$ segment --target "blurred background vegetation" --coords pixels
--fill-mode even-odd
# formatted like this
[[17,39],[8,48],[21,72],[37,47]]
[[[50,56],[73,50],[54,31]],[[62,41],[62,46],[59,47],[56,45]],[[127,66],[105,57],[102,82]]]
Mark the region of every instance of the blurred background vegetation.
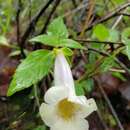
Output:
[[[43,130],[48,129],[42,122],[38,112],[38,107],[33,87],[17,93],[10,97],[7,97],[7,90],[15,70],[20,62],[31,52],[42,48],[51,50],[53,48],[43,45],[30,43],[28,40],[33,37],[46,32],[49,23],[55,18],[59,16],[63,16],[66,25],[69,31],[69,37],[81,43],[88,50],[77,50],[73,49],[73,56],[70,57],[70,62],[76,86],[76,91],[77,95],[86,95],[86,97],[91,97],[95,98],[99,109],[98,112],[93,113],[88,119],[90,123],[90,130],[130,130],[130,57],[130,0],[0,0],[0,130]],[[43,96],[46,90],[50,87],[53,80],[53,74],[48,74],[39,84],[37,88],[37,92],[40,102],[43,102]]]

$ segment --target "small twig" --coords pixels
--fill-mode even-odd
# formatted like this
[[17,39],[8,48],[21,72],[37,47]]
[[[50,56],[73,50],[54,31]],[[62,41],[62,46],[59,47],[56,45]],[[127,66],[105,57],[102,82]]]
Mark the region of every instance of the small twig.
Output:
[[123,17],[123,15],[120,15],[112,27],[112,29],[114,29],[122,19]]
[[116,112],[113,107],[111,103],[104,90],[102,87],[98,78],[95,78],[95,82],[96,81],[99,88],[102,94],[110,109],[112,114],[113,114],[114,117],[117,123],[119,128],[121,129],[119,130],[124,130],[124,129],[118,117]]
[[[123,14],[122,16],[121,14],[115,22],[113,26],[112,27],[113,30],[119,23],[122,19],[123,18]],[[127,7],[123,12],[125,13],[127,9]]]
[[56,0],[54,5],[45,23],[43,28],[42,29],[40,34],[44,33],[46,30],[50,20],[55,11],[59,4],[60,4],[61,0]]
[[96,52],[100,54],[101,55],[105,56],[109,56],[110,55],[106,53],[94,48],[87,47],[88,49],[88,50]]
[[97,43],[110,44],[118,44],[124,46],[124,43],[122,42],[117,42],[105,41],[99,41],[95,40],[83,39],[76,39],[76,41],[83,42],[93,43]]
[[101,113],[98,109],[97,111],[97,114],[105,130],[109,130],[108,126],[107,125],[104,121],[102,117]]
[[121,15],[130,17],[130,14],[128,13],[126,13],[122,12],[124,13],[121,12],[117,14],[120,15]]
[[80,38],[81,37],[83,36],[86,29],[87,28],[88,28],[89,23],[91,16],[92,16],[95,4],[95,0],[90,0],[88,4],[89,8],[86,18],[83,28],[80,34]]

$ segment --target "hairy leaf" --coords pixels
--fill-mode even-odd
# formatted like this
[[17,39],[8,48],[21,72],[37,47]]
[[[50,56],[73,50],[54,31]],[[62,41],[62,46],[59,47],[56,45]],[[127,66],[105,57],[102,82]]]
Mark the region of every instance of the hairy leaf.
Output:
[[48,30],[47,31],[48,35],[52,35],[57,36],[63,38],[68,38],[68,34],[69,36],[68,31],[64,23],[62,18],[61,17],[57,17],[59,18],[54,19],[50,25],[48,26]]
[[45,50],[37,50],[39,51],[35,51],[29,54],[28,56],[18,67],[11,83],[8,90],[8,94],[6,95],[10,96],[16,92],[20,91],[31,86],[32,85],[36,83],[40,80],[45,76],[47,75],[53,65],[54,55],[52,52]]

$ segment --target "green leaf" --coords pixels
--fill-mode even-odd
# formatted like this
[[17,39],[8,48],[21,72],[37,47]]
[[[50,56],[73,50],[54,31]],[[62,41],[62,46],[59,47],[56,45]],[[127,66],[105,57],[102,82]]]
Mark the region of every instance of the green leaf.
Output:
[[77,82],[75,86],[76,92],[76,93],[78,96],[81,95],[85,95],[85,89],[88,93],[92,91],[94,87],[94,83],[93,79],[90,78],[88,79],[78,83]]
[[17,56],[21,54],[21,51],[20,50],[16,50],[12,52],[9,54],[10,57]]
[[85,93],[83,87],[81,83],[76,83],[75,88],[76,94],[77,96],[84,95],[85,95]]
[[93,90],[94,86],[94,82],[92,78],[90,78],[85,81],[84,82],[84,87],[87,92],[91,92]]
[[106,40],[109,36],[109,31],[103,24],[99,24],[95,26],[93,30],[93,34],[97,39],[102,41]]
[[84,49],[84,47],[80,45],[81,44],[73,40],[69,39],[58,38],[57,36],[51,35],[40,35],[36,37],[35,37],[30,40],[32,42],[39,42],[45,45],[47,45],[55,47],[67,47],[71,48]]
[[130,59],[130,40],[126,40],[125,42],[126,52],[129,59]]
[[110,124],[111,127],[115,127],[117,124],[116,120],[115,119],[112,115],[109,114],[108,116],[108,120]]
[[86,69],[88,74],[90,74],[96,70],[94,70],[95,68],[95,64],[97,63],[90,63],[86,64]]
[[73,55],[73,51],[70,49],[66,47],[64,47],[63,49],[62,47],[62,52],[63,52],[65,56],[72,56]]
[[119,39],[119,32],[118,31],[114,29],[110,29],[109,32],[110,36],[109,34],[108,41],[114,42],[117,42]]
[[57,36],[53,35],[41,35],[37,36],[33,38],[30,40],[28,41],[35,42],[39,42],[45,45],[47,45],[57,47],[60,45],[60,40]]
[[122,37],[122,41],[125,42],[130,39],[130,27],[126,28],[125,28],[122,33],[121,35]]
[[76,41],[75,41],[71,39],[62,39],[60,40],[61,46],[62,47],[66,47],[78,49],[85,49],[81,44]]
[[94,48],[98,49],[102,49],[104,45],[100,43],[96,42],[97,43],[91,43],[91,47]]
[[130,26],[129,28],[125,28],[122,33],[122,40],[124,43],[126,48],[126,52],[129,59],[130,59]]
[[112,72],[112,74],[113,76],[118,78],[123,81],[126,81],[127,80],[121,73],[117,72]]
[[125,0],[112,0],[113,3],[117,5],[122,4],[126,2]]
[[88,59],[89,63],[90,64],[94,64],[96,62],[96,58],[97,54],[95,53],[89,53]]
[[5,36],[0,35],[0,45],[9,46],[8,41]]
[[35,128],[32,130],[46,130],[46,129],[45,125],[40,125]]
[[52,35],[57,36],[61,38],[68,38],[68,34],[69,36],[68,31],[64,23],[62,18],[61,17],[57,17],[59,18],[54,19],[50,25],[48,26],[48,30],[47,31],[48,35]]
[[29,87],[34,84],[35,84],[48,74],[53,65],[54,55],[52,52],[45,50],[37,50],[39,51],[35,51],[29,54],[28,56],[18,67],[11,83],[9,87],[7,95],[10,96],[14,94],[14,93],[22,90]]
[[47,35],[40,35],[31,39],[30,41],[33,42],[39,42],[45,45],[56,47],[66,47],[80,49],[84,49],[84,47],[80,45],[81,44],[76,41],[70,39],[66,39],[68,38],[68,32],[66,27],[64,23],[63,24],[63,20],[61,17],[56,19],[49,25],[47,33],[49,34]]
[[111,68],[116,64],[114,58],[113,54],[112,56],[106,57],[100,67],[101,72],[105,72],[109,70]]

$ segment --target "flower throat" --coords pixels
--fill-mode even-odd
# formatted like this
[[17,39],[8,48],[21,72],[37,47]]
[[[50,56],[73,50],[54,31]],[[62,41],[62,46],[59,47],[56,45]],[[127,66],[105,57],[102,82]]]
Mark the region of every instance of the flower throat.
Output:
[[72,102],[67,100],[67,98],[62,100],[58,103],[58,115],[65,120],[73,119],[71,118],[74,117],[75,113],[80,109],[80,106],[78,104],[72,103]]

